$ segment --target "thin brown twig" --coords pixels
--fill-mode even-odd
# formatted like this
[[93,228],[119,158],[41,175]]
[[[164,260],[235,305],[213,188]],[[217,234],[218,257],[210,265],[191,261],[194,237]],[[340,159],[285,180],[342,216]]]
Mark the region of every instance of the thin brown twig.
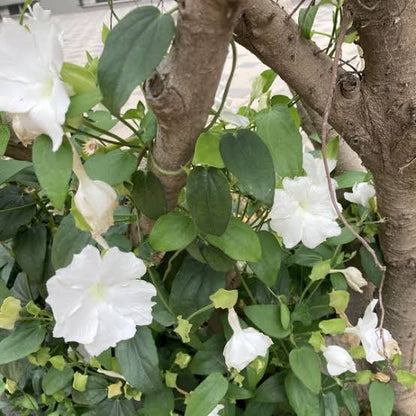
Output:
[[301,0],[292,11],[288,15],[287,19],[289,20],[305,2],[307,0]]
[[323,117],[321,143],[322,141],[322,153],[327,182],[331,200],[333,207],[339,218],[345,226],[352,234],[355,238],[359,240],[372,257],[377,267],[382,273],[381,281],[378,292],[381,315],[379,327],[381,340],[383,345],[383,352],[387,360],[385,341],[383,334],[383,327],[385,315],[385,311],[382,294],[383,290],[386,272],[386,267],[380,263],[376,253],[367,241],[356,232],[343,215],[338,205],[335,190],[332,184],[328,162],[326,149],[328,130],[328,121],[336,86],[338,75],[338,68],[341,57],[343,41],[347,31],[350,19],[349,11],[344,10],[343,16],[341,22],[340,30],[336,48],[335,56],[333,61],[331,82],[327,101]]

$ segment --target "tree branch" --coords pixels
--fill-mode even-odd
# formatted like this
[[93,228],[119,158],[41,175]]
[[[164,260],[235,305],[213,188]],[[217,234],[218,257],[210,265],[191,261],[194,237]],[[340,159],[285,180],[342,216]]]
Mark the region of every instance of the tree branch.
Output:
[[[324,112],[328,96],[328,88],[331,82],[332,60],[323,53],[314,42],[301,37],[299,29],[295,22],[289,18],[286,12],[271,0],[243,0],[243,12],[236,28],[237,41],[253,53],[264,63],[278,73],[285,82],[299,94],[306,104],[322,116]],[[360,81],[354,75],[339,68],[337,83],[329,122],[345,139],[357,153],[362,154],[360,150],[368,146],[370,138],[364,126],[361,112],[362,98],[360,91]]]
[[162,182],[165,190],[169,209],[176,207],[178,194],[186,182],[186,175],[180,169],[189,162],[193,155],[195,143],[206,122],[213,103],[232,37],[233,29],[239,15],[241,0],[178,0],[179,15],[177,25],[177,34],[171,51],[145,86],[146,97],[156,116],[158,123],[157,136],[152,151],[152,169]]

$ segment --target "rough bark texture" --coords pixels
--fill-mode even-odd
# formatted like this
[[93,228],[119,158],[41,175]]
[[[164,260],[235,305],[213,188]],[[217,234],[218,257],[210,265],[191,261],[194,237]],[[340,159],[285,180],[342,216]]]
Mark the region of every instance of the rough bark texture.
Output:
[[162,171],[180,171],[181,167],[189,162],[193,154],[196,140],[205,124],[214,101],[215,95],[226,58],[234,27],[239,15],[241,0],[178,0],[179,16],[177,26],[177,33],[172,50],[153,76],[146,84],[146,96],[158,120],[158,131],[153,149],[154,171],[161,181],[165,189],[169,208],[176,206],[178,195],[186,180],[186,174],[166,174]]

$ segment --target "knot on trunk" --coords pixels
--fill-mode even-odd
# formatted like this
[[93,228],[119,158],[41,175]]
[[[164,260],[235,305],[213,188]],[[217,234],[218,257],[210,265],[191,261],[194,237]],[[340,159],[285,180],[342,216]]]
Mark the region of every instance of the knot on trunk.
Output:
[[358,76],[351,73],[345,73],[340,76],[338,83],[339,83],[341,93],[344,98],[348,99],[352,99],[357,97],[360,93],[360,86],[361,82]]

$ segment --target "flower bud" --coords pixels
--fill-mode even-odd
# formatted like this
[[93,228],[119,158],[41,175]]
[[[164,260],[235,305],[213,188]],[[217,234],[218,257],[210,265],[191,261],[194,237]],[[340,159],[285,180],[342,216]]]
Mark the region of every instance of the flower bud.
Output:
[[96,238],[107,231],[113,224],[113,213],[118,205],[117,194],[111,186],[104,182],[97,180],[90,180],[74,147],[73,164],[73,170],[79,180],[79,187],[74,198],[75,207],[82,216],[90,228],[92,236]]
[[331,270],[330,273],[342,273],[346,279],[347,281],[348,286],[355,291],[362,293],[361,287],[365,286],[369,283],[363,278],[363,276],[360,270],[355,267],[350,266],[345,269],[339,269]]
[[76,208],[83,217],[91,229],[92,235],[97,236],[106,232],[113,223],[113,213],[118,205],[116,193],[112,187],[106,183],[98,180],[91,180],[87,177],[80,180],[79,188],[75,195],[74,200]]

